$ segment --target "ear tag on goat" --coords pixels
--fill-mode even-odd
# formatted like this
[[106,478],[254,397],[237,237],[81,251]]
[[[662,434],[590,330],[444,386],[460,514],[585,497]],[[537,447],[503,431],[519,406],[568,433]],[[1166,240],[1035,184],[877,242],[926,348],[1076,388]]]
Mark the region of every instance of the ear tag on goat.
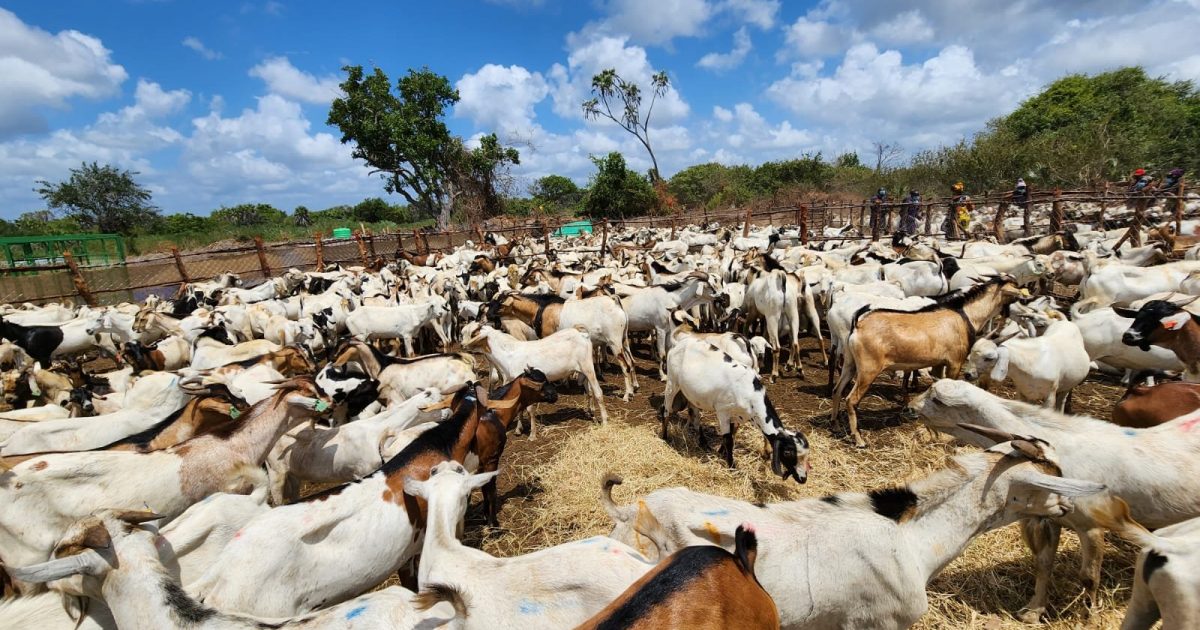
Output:
[[1184,327],[1191,315],[1185,311],[1181,311],[1179,312],[1164,318],[1160,321],[1164,328],[1168,330],[1176,330]]
[[231,419],[235,420],[239,418],[241,414],[239,410],[235,406],[230,406],[228,415]]
[[1031,294],[1027,288],[1023,288],[1019,290],[1022,297],[1030,297]]
[[323,400],[317,399],[316,403],[314,406],[315,411],[319,412],[323,412],[329,409],[329,404]]

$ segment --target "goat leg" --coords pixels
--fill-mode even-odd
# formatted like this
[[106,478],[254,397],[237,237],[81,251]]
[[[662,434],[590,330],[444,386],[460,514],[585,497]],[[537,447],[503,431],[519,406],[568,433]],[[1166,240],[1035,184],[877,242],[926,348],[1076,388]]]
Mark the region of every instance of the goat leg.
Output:
[[1021,521],[1022,538],[1034,554],[1036,571],[1034,593],[1033,597],[1018,614],[1019,619],[1026,623],[1038,623],[1045,612],[1048,600],[1049,586],[1061,531],[1061,525],[1048,519],[1034,518]]

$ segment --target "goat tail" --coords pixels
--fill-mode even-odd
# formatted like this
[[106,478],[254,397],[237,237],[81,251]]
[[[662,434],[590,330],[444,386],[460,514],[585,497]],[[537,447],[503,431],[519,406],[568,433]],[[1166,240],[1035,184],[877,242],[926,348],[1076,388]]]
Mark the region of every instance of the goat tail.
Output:
[[735,556],[743,572],[754,577],[754,568],[756,560],[757,550],[757,538],[754,527],[748,523],[739,526],[736,530],[735,535]]
[[1175,541],[1155,535],[1133,519],[1128,504],[1119,497],[1106,495],[1101,498],[1087,501],[1084,513],[1101,526],[1142,547],[1148,547],[1164,552],[1181,551]]
[[629,523],[636,514],[635,508],[631,506],[619,506],[613,500],[611,492],[613,487],[623,483],[623,479],[618,475],[612,472],[607,472],[602,479],[601,498],[601,503],[605,510],[617,525]]
[[445,584],[429,584],[413,597],[413,607],[419,611],[428,610],[442,601],[450,603],[454,609],[456,617],[460,620],[468,618],[468,607],[465,593],[457,587]]

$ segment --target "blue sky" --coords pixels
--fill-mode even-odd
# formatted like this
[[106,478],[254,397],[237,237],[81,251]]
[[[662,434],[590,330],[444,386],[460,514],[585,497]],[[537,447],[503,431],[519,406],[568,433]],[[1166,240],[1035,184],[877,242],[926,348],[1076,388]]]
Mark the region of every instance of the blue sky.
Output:
[[699,162],[753,163],[819,152],[829,157],[852,150],[867,158],[874,141],[897,143],[909,152],[968,137],[1057,76],[1136,64],[1170,78],[1200,79],[1200,0],[1090,0],[1057,2],[957,0],[784,2],[779,0],[599,0],[592,2],[525,0],[398,2],[263,0],[244,2],[46,0],[7,2],[0,9],[0,218],[42,207],[33,189],[36,179],[61,179],[83,160],[107,162],[138,171],[164,211],[200,213],[245,201],[321,208],[384,193],[324,120],[344,63],[381,66],[393,79],[412,67],[427,66],[454,81],[463,97],[447,122],[467,139],[491,131],[522,149],[522,165],[514,170],[521,186],[544,174],[563,173],[583,183],[593,170],[587,156],[620,149],[639,170],[649,165],[641,148],[612,124],[583,120],[580,110],[592,73],[609,66],[641,82],[658,70],[667,70],[675,87],[656,108],[651,135],[665,174]]

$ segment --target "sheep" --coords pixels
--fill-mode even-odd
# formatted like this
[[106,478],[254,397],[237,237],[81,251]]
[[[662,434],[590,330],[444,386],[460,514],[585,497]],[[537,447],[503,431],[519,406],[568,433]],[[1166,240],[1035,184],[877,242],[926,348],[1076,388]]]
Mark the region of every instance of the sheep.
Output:
[[[593,403],[600,409],[601,425],[607,424],[608,416],[603,394],[595,373],[592,342],[586,330],[581,326],[572,329],[560,330],[544,338],[528,341],[521,341],[503,332],[487,326],[479,327],[477,334],[464,342],[464,347],[479,350],[496,370],[501,381],[508,382],[520,375],[526,369],[531,367],[543,372],[549,381],[558,381],[567,379],[578,373],[583,375],[589,397],[589,410]],[[530,411],[529,439],[536,439],[536,423]]]
[[712,544],[734,549],[737,526],[751,522],[759,534],[755,576],[777,604],[782,628],[909,628],[928,610],[926,585],[980,534],[1029,516],[1060,516],[1072,510],[1071,498],[1102,492],[1102,484],[1058,476],[1054,449],[1036,437],[1014,437],[985,452],[956,456],[947,468],[905,486],[764,505],[709,495],[682,488],[659,489],[638,500],[637,506],[616,506],[608,494],[618,479],[606,476],[602,501],[616,524],[611,536],[628,544],[636,543],[644,508],[661,524],[671,550],[693,545]]
[[1136,561],[1132,594],[1121,630],[1150,630],[1161,618],[1163,630],[1183,630],[1200,626],[1200,558],[1200,517],[1150,532],[1130,517],[1128,506],[1119,498],[1113,497],[1106,509],[1092,509],[1092,516],[1097,522],[1143,548]]
[[277,505],[296,498],[300,481],[315,483],[342,483],[363,477],[375,471],[385,461],[429,427],[419,423],[440,420],[440,414],[424,413],[422,409],[442,400],[442,393],[431,388],[378,414],[332,429],[320,429],[313,427],[296,427],[277,441],[267,459],[267,468],[271,482],[271,500]]
[[[1163,527],[1200,515],[1200,477],[1191,463],[1200,447],[1200,413],[1192,413],[1149,429],[1131,429],[1083,416],[1068,416],[1035,405],[999,398],[965,382],[945,379],[936,382],[921,396],[913,400],[910,407],[929,428],[949,433],[962,441],[988,448],[998,439],[960,430],[957,423],[971,423],[1006,433],[1035,434],[1052,444],[1058,455],[1063,475],[1105,484],[1111,494],[1128,502],[1136,519],[1150,527]],[[1046,610],[1049,585],[1061,523],[1077,531],[1081,544],[1081,578],[1091,594],[1098,588],[1103,549],[1101,528],[1081,510],[1060,521],[1023,521],[1022,528],[1038,564],[1033,598],[1025,607],[1020,617],[1034,623]]]
[[942,369],[951,378],[957,378],[973,344],[974,337],[1002,308],[1023,294],[1012,279],[1002,276],[980,284],[965,293],[945,298],[934,304],[912,312],[883,309],[862,312],[852,326],[847,338],[844,368],[833,393],[831,421],[837,421],[843,391],[852,379],[854,384],[846,398],[849,429],[857,447],[866,448],[866,442],[859,433],[856,406],[880,372],[892,369],[913,370],[931,367]]
[[[407,477],[425,478],[431,464],[451,459],[477,467],[476,434],[483,409],[472,384],[454,396],[452,417],[425,431],[371,475],[259,514],[246,524],[214,561],[212,567],[193,584],[197,599],[218,609],[271,617],[301,614],[354,597],[390,577],[420,550],[420,514],[423,506],[404,495],[403,486]],[[227,569],[232,566],[240,567],[235,573]]]
[[463,545],[454,534],[463,520],[470,493],[490,481],[497,473],[469,475],[462,465],[452,462],[443,462],[434,466],[418,479],[409,477],[404,484],[405,492],[426,502],[428,515],[417,578],[422,585],[452,583],[462,590],[469,614],[465,626],[466,630],[527,630],[568,628],[585,621],[617,596],[654,566],[634,548],[600,536],[555,546],[522,556],[502,558]]
[[983,384],[1003,382],[1007,378],[1011,378],[1021,399],[1061,411],[1065,408],[1072,389],[1084,381],[1090,372],[1090,360],[1079,329],[1074,323],[1067,321],[1053,321],[1042,336],[1030,338],[1014,338],[999,342],[988,339],[977,340],[971,350],[963,370],[963,376],[970,381],[979,379]]
[[1125,317],[1133,316],[1133,321],[1122,337],[1122,342],[1128,346],[1135,346],[1146,352],[1153,345],[1171,350],[1184,365],[1183,380],[1192,383],[1200,382],[1200,320],[1180,305],[1166,300],[1150,300],[1135,313],[1123,308],[1114,308],[1114,312]]
[[753,369],[736,362],[727,354],[708,343],[697,341],[676,346],[668,354],[668,379],[658,413],[664,440],[668,440],[668,419],[685,406],[715,412],[719,423],[719,432],[723,439],[722,450],[727,466],[733,467],[733,435],[736,421],[748,419],[756,424],[771,447],[771,467],[773,472],[784,479],[791,477],[801,484],[807,481],[809,444],[803,433],[790,431],[784,427],[767,394],[761,380]]
[[47,582],[77,575],[83,576],[76,594],[103,601],[108,607],[117,626],[122,628],[201,629],[237,629],[256,630],[266,627],[309,629],[359,628],[372,629],[460,628],[461,621],[447,615],[446,606],[432,607],[441,595],[419,596],[401,587],[393,586],[318,612],[267,624],[261,619],[223,612],[205,606],[188,595],[166,571],[159,560],[154,533],[135,525],[160,517],[156,513],[107,510],[74,523],[56,547],[56,559],[40,564],[10,569],[17,578],[33,582]]
[[265,484],[265,476],[259,469],[272,444],[291,426],[328,410],[329,401],[317,391],[309,378],[296,378],[277,386],[277,395],[254,406],[229,434],[199,436],[169,449],[147,453],[129,452],[89,452],[50,454],[30,459],[0,473],[0,504],[7,506],[0,513],[0,557],[6,565],[22,566],[45,560],[58,537],[71,523],[101,507],[150,505],[168,520],[184,511],[188,506],[217,491],[245,491],[248,485]]
[[636,630],[716,630],[734,627],[747,630],[776,630],[780,627],[779,614],[774,602],[755,577],[754,568],[757,552],[757,539],[753,528],[739,526],[735,533],[734,553],[712,545],[688,546],[674,553],[628,588],[623,594],[576,630],[597,630],[614,626]]

